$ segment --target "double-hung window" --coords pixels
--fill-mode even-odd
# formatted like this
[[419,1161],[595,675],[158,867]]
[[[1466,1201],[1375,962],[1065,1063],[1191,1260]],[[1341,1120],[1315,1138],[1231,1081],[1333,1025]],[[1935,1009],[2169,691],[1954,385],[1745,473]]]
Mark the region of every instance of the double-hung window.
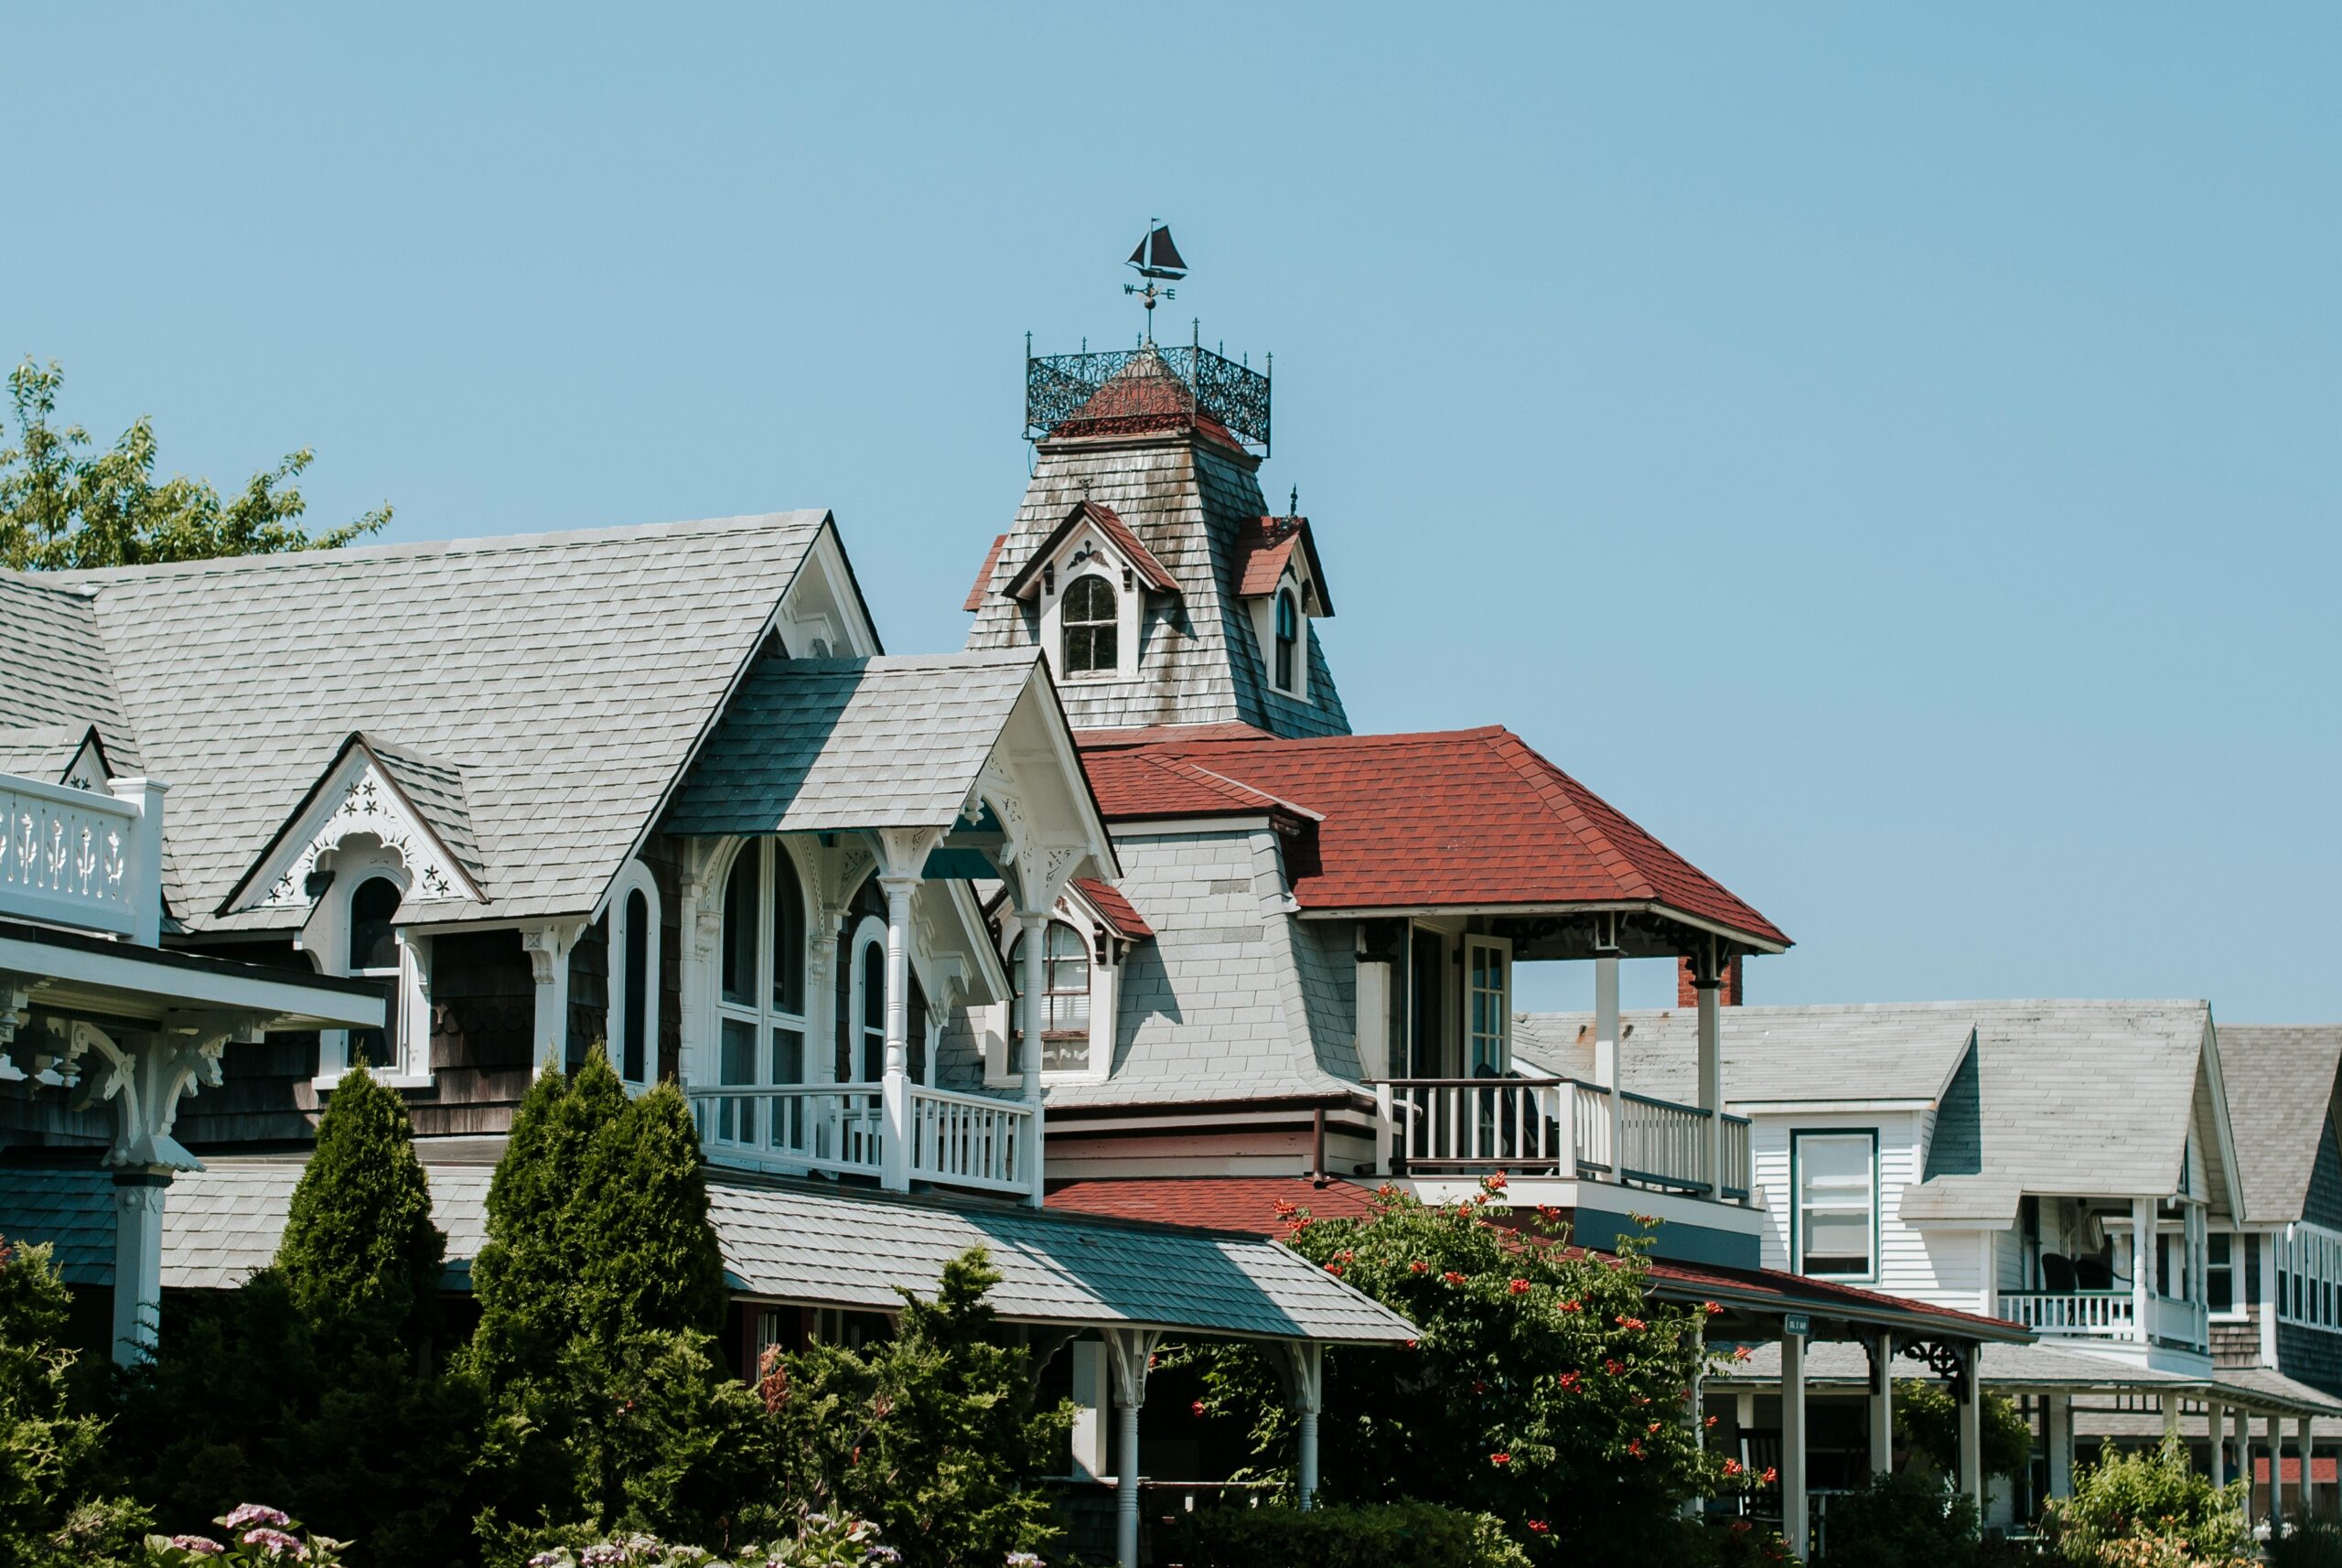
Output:
[[1796,1272],[1813,1276],[1865,1280],[1876,1276],[1877,1195],[1875,1133],[1864,1131],[1842,1133],[1800,1132],[1792,1133],[1791,1158],[1794,1188],[1793,1248]]
[[1509,1042],[1510,943],[1505,939],[1467,937],[1466,940],[1466,1075],[1475,1078],[1503,1077],[1509,1069]]
[[[1043,963],[1042,1067],[1045,1072],[1084,1071],[1090,1067],[1090,964],[1089,949],[1083,935],[1061,920],[1047,925]],[[1026,993],[1026,974],[1021,934],[1012,945],[1007,965],[1016,1004],[1011,1013],[1012,1033],[1008,1045],[1008,1069],[1011,1073],[1022,1072],[1025,1022],[1028,1002]]]

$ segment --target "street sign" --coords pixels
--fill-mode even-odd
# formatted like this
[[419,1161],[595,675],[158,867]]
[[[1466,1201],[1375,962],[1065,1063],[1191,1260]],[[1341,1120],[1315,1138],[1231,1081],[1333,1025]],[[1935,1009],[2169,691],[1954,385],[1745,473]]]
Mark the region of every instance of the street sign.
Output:
[[1810,1319],[1806,1314],[1788,1314],[1783,1320],[1783,1336],[1803,1338],[1810,1335]]

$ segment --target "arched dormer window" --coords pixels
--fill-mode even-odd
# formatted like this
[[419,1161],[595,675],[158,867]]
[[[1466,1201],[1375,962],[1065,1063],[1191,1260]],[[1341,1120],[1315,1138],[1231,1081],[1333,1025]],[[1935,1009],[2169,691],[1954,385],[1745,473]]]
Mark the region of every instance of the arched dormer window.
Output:
[[661,956],[661,904],[656,881],[639,862],[630,862],[619,875],[610,901],[609,986],[606,1038],[613,1067],[628,1085],[646,1086],[659,1078]]
[[1295,595],[1291,588],[1278,592],[1274,606],[1273,682],[1280,691],[1293,693],[1298,691],[1298,666],[1300,634],[1300,618]]
[[1068,676],[1088,673],[1112,673],[1119,668],[1119,624],[1116,594],[1105,577],[1091,571],[1073,579],[1068,585],[1059,607],[1062,650],[1061,671]]
[[[718,1083],[726,1086],[788,1085],[805,1082],[807,905],[792,855],[777,839],[750,840],[737,852],[726,880],[724,897],[718,993]],[[719,1101],[716,1137],[729,1142],[787,1144],[794,1130],[779,1121],[766,1126],[766,1100],[725,1099]]]
[[403,1068],[392,1042],[400,1040],[401,955],[394,920],[404,893],[391,877],[376,875],[361,879],[349,893],[345,973],[384,982],[388,996],[385,1029],[352,1031],[349,1042],[349,1059],[353,1066],[362,1059],[376,1073],[397,1074]]
[[[1047,926],[1044,957],[1043,1071],[1084,1071],[1090,1067],[1090,951],[1081,933],[1062,921],[1054,920]],[[1021,1071],[1026,1004],[1026,972],[1021,934],[1011,947],[1007,969],[1015,993],[1009,1053],[1011,1071]]]

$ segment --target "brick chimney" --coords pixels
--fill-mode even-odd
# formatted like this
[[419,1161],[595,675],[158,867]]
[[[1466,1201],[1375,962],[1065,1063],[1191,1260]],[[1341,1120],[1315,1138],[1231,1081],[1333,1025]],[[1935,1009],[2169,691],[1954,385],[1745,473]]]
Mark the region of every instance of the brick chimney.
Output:
[[[1728,961],[1723,975],[1718,1004],[1723,1006],[1737,1006],[1743,1004],[1743,956],[1736,955]],[[1697,996],[1692,962],[1688,957],[1679,960],[1678,986],[1678,1006],[1688,1009],[1697,1005]]]

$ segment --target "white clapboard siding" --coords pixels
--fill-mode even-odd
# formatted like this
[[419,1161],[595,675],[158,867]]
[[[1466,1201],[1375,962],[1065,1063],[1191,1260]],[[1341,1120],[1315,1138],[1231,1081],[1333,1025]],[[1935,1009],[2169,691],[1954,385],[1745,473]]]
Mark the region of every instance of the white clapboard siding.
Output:
[[1790,1138],[1794,1132],[1874,1131],[1877,1133],[1880,1185],[1879,1273],[1875,1281],[1860,1282],[1885,1292],[1946,1305],[1973,1308],[1979,1297],[1981,1262],[1979,1244],[1974,1231],[1921,1230],[1904,1225],[1898,1213],[1902,1190],[1919,1178],[1930,1112],[1902,1112],[1767,1115],[1760,1107],[1742,1107],[1753,1114],[1752,1137],[1756,1183],[1764,1195],[1769,1224],[1762,1243],[1765,1267],[1792,1269],[1789,1248],[1793,1197],[1789,1189]]

